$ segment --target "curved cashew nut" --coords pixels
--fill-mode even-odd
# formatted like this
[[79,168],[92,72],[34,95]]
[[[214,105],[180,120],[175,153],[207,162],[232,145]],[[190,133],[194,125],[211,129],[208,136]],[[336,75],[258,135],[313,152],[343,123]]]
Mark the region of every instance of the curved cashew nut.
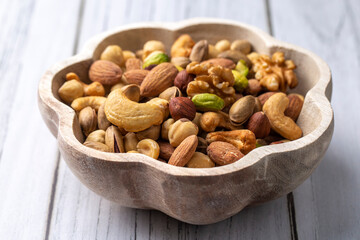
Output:
[[241,127],[236,127],[232,125],[229,121],[229,118],[227,114],[218,112],[206,112],[201,116],[200,121],[200,125],[203,130],[207,132],[214,132],[217,126],[218,127],[222,127],[231,130],[235,130],[240,128]]
[[86,96],[88,97],[83,97],[77,98],[71,103],[71,107],[76,111],[79,111],[83,109],[84,108],[89,106],[97,111],[100,107],[106,100],[106,98],[105,97],[95,96]]
[[113,124],[119,127],[123,128],[127,131],[132,132],[138,132],[146,129],[154,125],[158,125],[162,123],[163,119],[163,111],[160,106],[154,104],[148,103],[139,103],[129,100],[124,94],[121,89],[117,89],[110,93],[106,101],[105,106],[105,113],[108,120]]
[[278,133],[285,138],[291,140],[296,140],[302,136],[302,131],[298,125],[289,117],[285,116],[284,113],[289,104],[289,100],[286,95],[287,94],[281,93],[276,93],[269,98],[265,103],[263,107],[263,110],[270,122],[272,129]]
[[256,148],[256,138],[254,133],[249,130],[242,130],[224,131],[214,132],[207,134],[206,139],[208,143],[211,143],[215,141],[220,141],[227,142],[234,145],[235,146],[244,154],[248,153],[252,150]]

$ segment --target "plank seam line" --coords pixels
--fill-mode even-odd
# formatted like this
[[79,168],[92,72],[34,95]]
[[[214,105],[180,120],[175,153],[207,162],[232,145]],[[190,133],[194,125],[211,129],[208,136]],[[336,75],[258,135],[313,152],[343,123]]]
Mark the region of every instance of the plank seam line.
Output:
[[[57,185],[59,168],[60,160],[60,153],[58,149],[57,154],[56,168],[53,177],[53,181],[49,206],[48,209],[47,223],[45,235],[45,239],[47,240],[49,239],[51,223],[52,223],[54,203]],[[72,53],[75,54],[77,51],[79,42],[80,34],[80,30],[82,26],[83,13],[84,11],[85,5],[85,1],[87,0],[81,0],[79,10],[77,24],[75,31],[75,37],[73,49]]]
[[288,206],[289,218],[291,230],[291,239],[294,240],[298,240],[297,228],[296,223],[295,206],[293,194],[291,191],[287,196],[287,202]]
[[46,226],[45,239],[48,240],[49,238],[50,228],[52,220],[52,216],[54,204],[54,202],[56,190],[58,176],[60,157],[60,153],[61,152],[57,151],[57,156],[56,167],[53,178],[52,183],[53,181],[52,187],[50,201],[48,208],[47,224]]
[[267,24],[268,30],[270,35],[273,35],[272,19],[272,18],[270,6],[270,0],[265,0],[266,15],[267,19]]

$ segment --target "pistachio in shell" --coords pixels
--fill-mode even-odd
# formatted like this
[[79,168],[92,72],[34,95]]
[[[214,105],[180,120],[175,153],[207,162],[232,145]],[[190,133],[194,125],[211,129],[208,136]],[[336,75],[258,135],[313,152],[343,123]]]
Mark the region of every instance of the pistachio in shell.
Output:
[[232,124],[236,126],[244,124],[251,116],[253,114],[256,103],[255,97],[249,95],[242,98],[241,98],[234,103],[230,109],[229,113],[230,121]]
[[105,143],[109,148],[111,152],[118,153],[124,153],[125,151],[123,137],[119,130],[116,126],[112,125],[113,126],[108,127],[105,133]]

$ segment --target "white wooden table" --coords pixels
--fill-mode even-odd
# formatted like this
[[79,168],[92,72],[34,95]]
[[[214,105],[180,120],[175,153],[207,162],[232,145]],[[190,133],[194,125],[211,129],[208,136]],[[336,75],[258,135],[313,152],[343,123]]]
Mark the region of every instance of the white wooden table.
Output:
[[[274,0],[255,1],[239,0],[235,1],[197,0],[178,1],[168,0],[124,0],[120,1],[110,0],[99,1],[95,0],[0,0],[0,239],[298,239],[360,239],[360,116],[358,108],[360,99],[360,0],[340,1],[336,0],[302,1]],[[121,207],[98,196],[82,185],[69,170],[58,151],[56,141],[43,123],[37,107],[37,87],[40,77],[49,66],[76,53],[89,37],[116,26],[139,21],[173,21],[199,16],[226,18],[240,21],[254,25],[282,40],[307,48],[320,56],[329,64],[333,74],[333,94],[332,103],[335,114],[335,133],[327,154],[320,165],[310,178],[292,193],[282,198],[259,206],[248,208],[228,219],[213,225],[200,226],[190,225],[173,219],[158,211],[137,210]]]

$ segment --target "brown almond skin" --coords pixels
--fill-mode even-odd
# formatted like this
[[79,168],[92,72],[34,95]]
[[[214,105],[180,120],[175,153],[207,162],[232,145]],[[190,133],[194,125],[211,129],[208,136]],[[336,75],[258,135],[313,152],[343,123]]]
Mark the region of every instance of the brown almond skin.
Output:
[[170,100],[169,106],[169,110],[172,117],[175,121],[176,121],[182,118],[186,118],[190,120],[191,121],[195,118],[196,114],[196,108],[194,104],[189,98],[185,97],[175,97]]
[[248,121],[247,125],[247,129],[251,131],[255,134],[256,138],[263,138],[267,137],[270,133],[271,127],[270,123],[266,115],[262,112],[257,112],[253,114]]
[[260,100],[262,107],[268,99],[277,92],[267,92],[265,93],[264,93],[258,96],[258,99]]
[[168,163],[171,165],[184,167],[182,166],[184,166],[188,163],[195,152],[198,144],[198,139],[196,135],[191,135],[183,140],[180,145],[176,148],[174,152],[171,156]]
[[289,101],[289,105],[285,111],[284,114],[289,117],[294,121],[296,122],[299,116],[304,102],[302,98],[295,94],[289,94],[288,97]]
[[126,70],[126,71],[137,70],[141,69],[141,60],[137,58],[131,58],[127,60],[125,64]]
[[234,69],[236,65],[235,64],[232,60],[224,58],[214,58],[201,62],[201,64],[208,63],[210,63],[214,65],[215,66],[220,66],[225,68]]
[[187,87],[190,82],[194,80],[195,76],[192,74],[186,73],[188,72],[184,69],[185,70],[180,71],[177,75],[174,81],[174,85],[180,89],[183,93],[186,93]]
[[96,60],[91,66],[89,70],[89,77],[91,81],[95,82],[99,82],[104,85],[113,85],[120,82],[121,80],[122,75],[122,71],[120,67],[114,63],[106,60]]
[[159,156],[160,158],[165,160],[168,161],[173,153],[175,149],[169,142],[162,141],[158,141],[158,144],[160,148],[160,152]]
[[177,69],[173,64],[169,63],[165,62],[167,63],[162,63],[153,68],[147,75],[141,84],[140,89],[141,96],[146,97],[153,97],[157,96],[166,89],[172,86],[175,78],[178,73]]
[[237,161],[244,156],[236,147],[231,144],[226,142],[216,141],[209,145],[207,149],[207,153],[211,160],[215,162],[216,164],[221,165],[225,165],[230,164]]
[[136,84],[140,86],[143,81],[149,72],[148,70],[140,69],[133,69],[135,70],[126,71],[124,74],[124,76],[128,83],[132,84]]

